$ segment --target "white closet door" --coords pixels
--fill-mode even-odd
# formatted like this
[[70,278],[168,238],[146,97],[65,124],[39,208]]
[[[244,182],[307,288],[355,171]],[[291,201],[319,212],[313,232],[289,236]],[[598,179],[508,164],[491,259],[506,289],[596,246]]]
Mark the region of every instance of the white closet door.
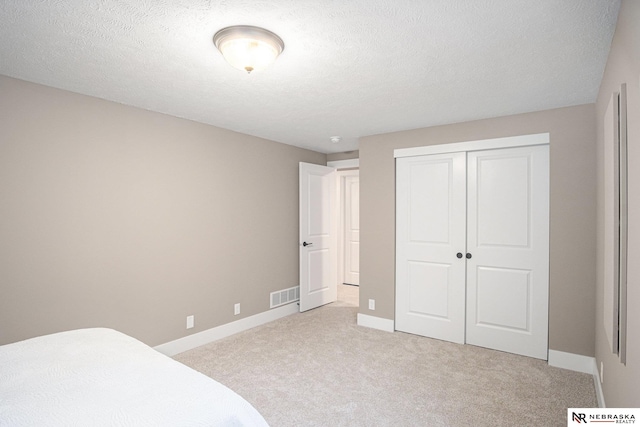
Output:
[[402,331],[460,343],[465,342],[465,266],[464,257],[458,258],[456,253],[465,253],[465,152],[438,155],[401,158],[397,160],[397,177],[396,284],[396,329]]
[[547,360],[548,340],[549,179],[548,145],[540,146],[492,150],[468,153],[467,252],[472,256],[467,261],[467,306],[466,343]]

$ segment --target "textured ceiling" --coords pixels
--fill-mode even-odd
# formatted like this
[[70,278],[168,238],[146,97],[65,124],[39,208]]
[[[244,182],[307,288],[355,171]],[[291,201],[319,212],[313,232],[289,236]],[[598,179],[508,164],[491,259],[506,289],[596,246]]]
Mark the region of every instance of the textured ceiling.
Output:
[[[326,153],[357,149],[357,139],[361,136],[595,102],[619,11],[619,0],[135,0],[0,0],[0,74],[164,113]],[[248,75],[229,66],[211,43],[213,34],[222,27],[239,24],[262,26],[278,34],[285,42],[285,51],[269,69]],[[332,145],[329,136],[342,135],[343,142]]]

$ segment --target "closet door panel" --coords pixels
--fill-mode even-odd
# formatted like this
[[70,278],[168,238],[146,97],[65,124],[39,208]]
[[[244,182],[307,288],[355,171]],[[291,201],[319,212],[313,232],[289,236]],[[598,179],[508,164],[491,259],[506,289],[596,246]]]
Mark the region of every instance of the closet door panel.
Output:
[[467,250],[472,256],[467,262],[467,312],[466,325],[467,343],[543,359],[547,359],[548,321],[548,146],[535,146],[468,153],[468,167],[467,184],[468,190],[467,209],[468,221]]
[[397,159],[397,181],[396,278],[396,329],[402,331],[460,343],[464,343],[464,309],[465,279],[464,260],[455,256],[459,252],[464,252],[465,230],[465,153],[447,154]]

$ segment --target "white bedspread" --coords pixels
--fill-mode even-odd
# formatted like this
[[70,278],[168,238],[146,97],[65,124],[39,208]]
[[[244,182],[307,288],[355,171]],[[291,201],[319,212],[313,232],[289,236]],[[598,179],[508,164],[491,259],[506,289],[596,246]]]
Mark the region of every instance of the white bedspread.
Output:
[[206,376],[158,352],[133,338],[110,329],[96,328],[76,330],[34,338],[0,347],[0,426],[172,426],[267,426],[265,420],[249,403],[228,388]]

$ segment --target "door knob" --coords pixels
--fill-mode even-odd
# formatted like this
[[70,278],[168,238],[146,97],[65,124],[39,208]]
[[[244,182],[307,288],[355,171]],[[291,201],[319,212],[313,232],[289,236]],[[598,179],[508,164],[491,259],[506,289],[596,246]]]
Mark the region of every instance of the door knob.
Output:
[[313,243],[311,243],[303,242],[303,245],[304,247],[313,245]]
[[472,254],[470,253],[466,253],[466,257],[467,259],[471,259],[472,258]]
[[464,255],[460,252],[459,251],[456,255],[458,259],[462,258],[463,256]]

